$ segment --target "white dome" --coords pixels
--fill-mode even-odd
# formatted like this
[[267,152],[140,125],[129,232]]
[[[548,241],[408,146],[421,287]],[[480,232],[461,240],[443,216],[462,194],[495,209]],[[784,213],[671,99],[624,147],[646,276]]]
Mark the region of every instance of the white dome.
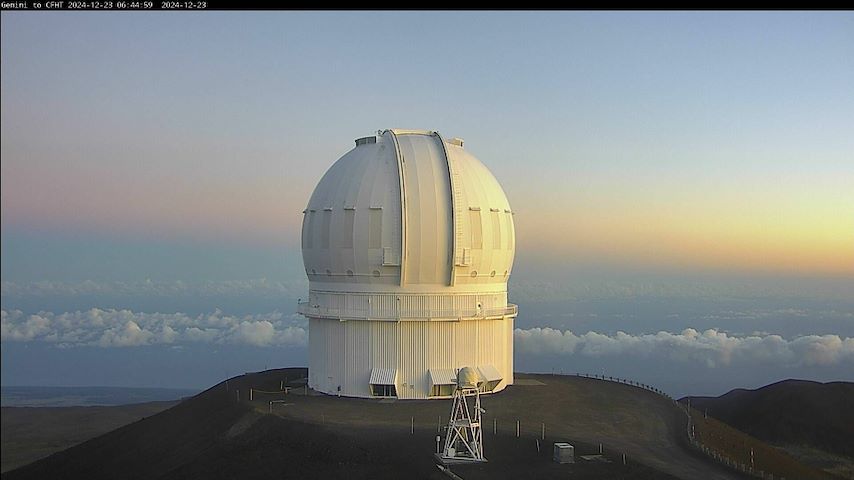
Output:
[[457,382],[456,370],[467,365],[477,369],[465,374],[469,380],[480,373],[484,391],[496,392],[513,383],[513,326],[518,309],[507,300],[507,284],[515,252],[513,217],[504,191],[486,167],[462,148],[462,139],[444,140],[437,132],[388,129],[375,136],[358,139],[355,147],[332,165],[317,185],[305,210],[302,235],[303,258],[309,281],[308,300],[299,304],[299,311],[309,319],[309,386],[320,392],[355,397],[448,398]]
[[459,370],[457,377],[457,385],[461,388],[477,388],[482,382],[480,374],[474,368],[466,366]]
[[327,171],[315,189],[304,213],[302,243],[304,265],[312,288],[328,291],[480,291],[505,291],[514,256],[514,229],[511,209],[503,190],[489,170],[463,147],[460,139],[445,140],[436,132],[392,129],[373,137],[357,139],[357,146],[342,157]]

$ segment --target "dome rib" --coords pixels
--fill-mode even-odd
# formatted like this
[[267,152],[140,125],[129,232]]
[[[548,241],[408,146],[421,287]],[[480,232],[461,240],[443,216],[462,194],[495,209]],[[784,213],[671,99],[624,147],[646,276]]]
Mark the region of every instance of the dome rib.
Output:
[[439,132],[434,132],[438,139],[442,147],[442,152],[444,157],[447,170],[450,189],[451,205],[451,221],[452,229],[450,257],[448,260],[450,264],[450,273],[448,283],[449,287],[455,284],[458,250],[458,241],[457,237],[458,233],[458,220],[460,208],[459,199],[455,176],[450,158],[448,152],[446,142]]
[[386,130],[392,139],[395,149],[395,155],[397,162],[397,168],[399,183],[400,201],[401,223],[400,254],[400,277],[399,284],[402,288],[405,284],[407,259],[407,224],[406,187],[403,172],[403,158],[398,140],[394,130]]

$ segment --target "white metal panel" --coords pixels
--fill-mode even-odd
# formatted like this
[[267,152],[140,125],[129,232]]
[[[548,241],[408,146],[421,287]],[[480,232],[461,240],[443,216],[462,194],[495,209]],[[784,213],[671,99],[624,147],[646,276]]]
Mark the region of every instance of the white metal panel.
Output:
[[454,369],[430,369],[429,372],[431,383],[433,385],[456,385],[456,374]]
[[[398,267],[382,267],[379,255],[373,255],[369,248],[371,207],[375,207],[380,216],[377,226],[382,225],[378,232],[382,238],[373,240],[381,247],[391,247],[397,257],[400,253],[400,219],[401,211],[398,169],[394,150],[388,147],[388,141],[361,145],[346,154],[333,165],[320,180],[309,201],[303,227],[303,258],[310,282],[335,283],[383,283],[397,285]],[[378,277],[372,275],[374,270],[380,271],[382,275]],[[326,270],[330,270],[333,275],[326,276]],[[353,272],[352,277],[345,274],[349,270]]]
[[477,366],[480,372],[485,381],[499,381],[503,379],[503,376],[494,365],[488,364],[490,365],[483,365]]
[[478,364],[477,353],[480,348],[477,334],[480,321],[463,321],[456,325],[455,345],[456,359],[459,366],[469,366]]
[[430,323],[421,321],[400,322],[400,343],[398,360],[399,380],[398,398],[423,398],[421,393],[429,389],[428,370],[429,365],[427,360],[432,355],[429,346],[429,333]]
[[344,363],[346,373],[345,388],[342,394],[360,396],[370,396],[370,382],[371,348],[372,336],[369,322],[350,321],[348,322],[338,323],[345,328],[347,338],[346,351],[340,361]]
[[417,321],[404,322],[374,321],[345,321],[310,319],[310,385],[318,391],[346,396],[371,397],[369,383],[394,379],[399,399],[430,398],[430,390],[437,380],[447,381],[452,378],[454,370],[466,366],[480,367],[484,378],[492,380],[501,379],[494,392],[500,391],[507,385],[512,384],[512,318],[500,318],[443,322]]
[[[511,209],[502,188],[486,167],[477,159],[461,147],[449,144],[447,148],[449,160],[458,176],[455,180],[455,188],[465,192],[467,212],[454,212],[463,214],[457,233],[457,257],[462,264],[463,249],[471,247],[471,257],[468,268],[457,268],[455,284],[506,283],[507,279],[502,272],[511,270],[514,250],[510,243],[502,248],[502,238],[506,237],[509,243],[514,236],[512,221],[502,229],[500,222],[496,224],[488,213],[495,211],[502,213]],[[478,225],[473,225],[471,221],[478,221]],[[495,277],[491,276],[492,271],[496,272]],[[472,277],[472,272],[477,272],[476,276]],[[480,211],[480,216],[473,213]],[[480,243],[480,248],[473,242]]]
[[396,381],[397,373],[396,369],[390,368],[376,367],[372,369],[369,381],[370,384],[385,385],[395,385]]
[[[506,347],[504,355],[504,365],[505,381],[507,385],[512,385],[514,382],[514,345],[513,340],[515,319],[512,317],[506,317],[504,321],[506,325],[505,330]],[[504,386],[499,385],[500,389]]]
[[371,343],[369,347],[371,350],[371,363],[367,367],[397,368],[399,341],[399,324],[396,322],[382,321],[370,321],[371,329]]
[[323,329],[323,320],[309,318],[309,363],[310,367],[308,372],[309,384],[314,389],[318,388],[318,379],[321,372],[325,371],[325,363],[320,355],[326,355],[323,351],[323,347],[320,342],[325,341]]
[[325,341],[327,373],[326,377],[321,379],[321,384],[327,385],[325,391],[336,392],[343,388],[345,379],[345,368],[346,362],[344,361],[345,345],[345,333],[341,323],[329,322],[326,331],[326,343]]
[[406,255],[405,284],[430,284],[447,285],[450,275],[453,235],[451,191],[446,159],[441,141],[438,136],[419,134],[396,135],[403,161],[406,209]]
[[429,345],[430,357],[427,359],[429,368],[433,369],[444,368],[457,368],[455,338],[458,322],[429,322],[429,337],[428,341]]

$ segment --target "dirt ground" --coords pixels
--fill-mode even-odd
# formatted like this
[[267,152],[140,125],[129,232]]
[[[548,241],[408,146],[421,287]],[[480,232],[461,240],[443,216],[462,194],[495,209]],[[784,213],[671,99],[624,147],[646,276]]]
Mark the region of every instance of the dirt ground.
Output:
[[[447,479],[437,468],[432,454],[436,449],[436,436],[450,411],[450,401],[390,401],[328,397],[300,388],[306,369],[280,369],[239,376],[222,383],[159,414],[131,424],[6,474],[2,478],[88,478],[202,478],[414,478]],[[740,478],[694,455],[679,441],[685,436],[681,411],[669,400],[639,388],[585,378],[519,374],[519,378],[538,380],[542,385],[519,385],[483,398],[485,432],[484,447],[488,463],[452,467],[454,472],[466,480],[482,478],[572,478],[595,479]],[[605,461],[585,461],[561,466],[550,461],[552,444],[558,440],[575,444],[577,456],[597,452],[602,443]],[[294,387],[288,395],[277,391],[282,384]],[[516,420],[520,421],[520,436],[516,438]]]
[[[535,381],[512,386],[497,394],[482,396],[482,406],[488,411],[484,416],[484,449],[490,465],[454,467],[454,471],[466,471],[468,477],[477,478],[480,471],[493,475],[507,472],[511,465],[526,465],[543,457],[545,465],[538,475],[554,472],[559,477],[574,469],[549,462],[553,443],[559,441],[575,444],[580,454],[598,453],[599,445],[614,464],[622,464],[622,455],[626,455],[628,469],[634,468],[629,478],[643,478],[642,468],[656,472],[662,477],[723,479],[740,477],[735,473],[711,464],[688,448],[684,441],[685,417],[673,402],[643,389],[622,384],[572,376],[517,374],[517,379]],[[450,400],[400,401],[342,398],[317,394],[303,395],[304,389],[295,386],[288,395],[253,392],[252,405],[260,412],[270,412],[270,400],[284,401],[271,406],[275,415],[320,425],[336,432],[359,436],[362,441],[379,425],[393,432],[404,432],[403,440],[435,448],[435,437],[448,418]],[[288,373],[269,372],[256,378],[259,390],[276,391],[282,382],[298,385]],[[240,388],[244,399],[249,393],[241,383],[229,385],[233,396]],[[611,467],[583,466],[592,472]],[[516,420],[520,423],[520,438],[516,437]],[[610,478],[617,473],[613,471],[601,478]],[[537,455],[537,439],[540,443],[540,455]]]

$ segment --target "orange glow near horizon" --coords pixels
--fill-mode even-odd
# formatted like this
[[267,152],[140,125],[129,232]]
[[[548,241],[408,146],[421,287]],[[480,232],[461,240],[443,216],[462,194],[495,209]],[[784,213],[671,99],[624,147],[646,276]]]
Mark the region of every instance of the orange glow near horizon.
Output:
[[604,196],[570,208],[531,207],[523,202],[517,209],[516,224],[520,247],[530,250],[529,255],[544,258],[552,256],[580,259],[598,258],[613,263],[626,263],[636,266],[747,272],[852,277],[854,271],[854,194],[839,195],[839,190],[817,191],[787,196],[746,192],[722,198],[697,193],[676,198],[647,198],[642,195]]
[[[710,271],[732,271],[789,275],[854,276],[854,194],[846,190],[847,177],[824,179],[812,185],[781,185],[758,182],[750,189],[748,180],[724,188],[707,181],[675,185],[673,178],[638,184],[611,184],[594,174],[583,178],[587,185],[555,186],[561,179],[544,179],[536,186],[529,176],[521,186],[506,181],[514,210],[520,258],[627,265],[631,267]],[[3,228],[38,227],[124,235],[146,235],[162,239],[181,238],[202,242],[223,241],[270,247],[298,248],[301,216],[313,182],[265,177],[237,183],[220,179],[164,178],[137,179],[133,182],[104,182],[93,191],[92,172],[45,171],[29,166],[4,166]],[[50,195],[33,196],[35,190],[51,191]]]

